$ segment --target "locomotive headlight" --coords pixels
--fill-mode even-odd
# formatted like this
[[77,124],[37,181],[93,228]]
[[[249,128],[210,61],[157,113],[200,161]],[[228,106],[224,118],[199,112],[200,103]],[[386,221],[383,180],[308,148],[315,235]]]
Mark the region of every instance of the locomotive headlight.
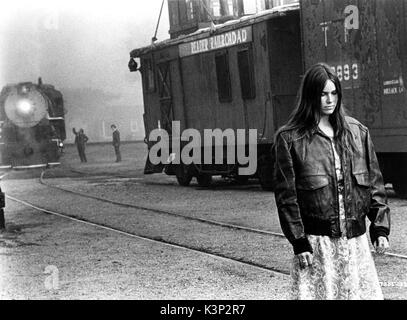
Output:
[[25,116],[26,116],[30,115],[33,111],[33,105],[27,100],[20,100],[17,104],[16,109],[20,115]]
[[21,92],[25,94],[29,91],[27,87],[26,86],[22,86],[21,88]]

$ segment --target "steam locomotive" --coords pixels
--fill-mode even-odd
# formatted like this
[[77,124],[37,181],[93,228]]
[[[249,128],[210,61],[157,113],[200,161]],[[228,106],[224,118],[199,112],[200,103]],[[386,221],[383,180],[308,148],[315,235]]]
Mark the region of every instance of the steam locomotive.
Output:
[[46,167],[60,164],[59,160],[63,149],[63,142],[66,137],[64,115],[65,114],[62,94],[51,85],[47,84],[43,84],[40,77],[37,84],[30,82],[25,82],[7,85],[2,89],[0,96],[0,168],[4,169],[8,168],[21,169],[42,167]]

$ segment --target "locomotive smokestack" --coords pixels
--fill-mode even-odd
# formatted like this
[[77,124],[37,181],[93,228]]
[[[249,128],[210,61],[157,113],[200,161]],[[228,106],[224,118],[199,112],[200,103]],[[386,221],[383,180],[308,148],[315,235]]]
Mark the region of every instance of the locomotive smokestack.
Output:
[[40,76],[38,79],[38,85],[42,85],[42,79]]

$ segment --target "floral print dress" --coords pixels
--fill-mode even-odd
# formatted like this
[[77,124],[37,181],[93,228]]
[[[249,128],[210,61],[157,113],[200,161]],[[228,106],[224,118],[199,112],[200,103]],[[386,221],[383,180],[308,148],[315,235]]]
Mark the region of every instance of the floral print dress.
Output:
[[349,239],[346,237],[345,216],[343,197],[343,179],[340,159],[335,149],[335,145],[333,139],[331,139],[332,147],[334,151],[336,172],[338,184],[338,194],[340,218],[340,223],[342,234],[341,238],[332,238],[328,236],[312,235],[307,236],[310,243],[313,249],[313,264],[302,270],[299,265],[298,258],[294,256],[291,269],[292,284],[291,289],[291,295],[293,299],[310,300],[366,300],[371,299],[378,300],[382,300],[383,296],[379,282],[374,262],[370,250],[368,240],[366,233],[360,236]]

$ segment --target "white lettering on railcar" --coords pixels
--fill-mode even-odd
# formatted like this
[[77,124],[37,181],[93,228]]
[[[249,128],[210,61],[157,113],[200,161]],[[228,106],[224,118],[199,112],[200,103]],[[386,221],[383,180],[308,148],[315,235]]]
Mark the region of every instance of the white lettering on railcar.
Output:
[[392,80],[384,81],[384,83],[382,83],[386,86],[387,85],[392,85],[399,84],[399,80],[397,78],[396,80]]
[[357,80],[359,77],[358,64],[356,63],[348,64],[344,63],[346,64],[332,64],[332,68],[334,72],[336,72],[339,79],[341,81]]
[[404,82],[402,77],[401,75],[398,79],[394,79],[388,80],[383,81],[383,95],[389,95],[400,94],[404,92]]
[[[349,5],[345,7],[344,12],[345,18],[343,19],[344,23],[344,41],[346,42],[348,41],[349,33],[350,30],[358,30],[359,28],[359,10],[357,6],[355,5]],[[321,22],[320,25],[322,28],[322,32],[324,32],[324,42],[326,48],[328,45],[328,37],[329,25],[330,25],[339,21],[342,21],[342,18],[341,20],[325,21]]]
[[398,89],[397,87],[393,87],[391,88],[384,88],[383,94],[386,95],[397,94],[398,92],[399,94]]
[[347,15],[344,22],[344,30],[345,42],[349,41],[348,40],[348,36],[349,30],[353,30],[351,29],[358,30],[359,28],[359,10],[357,6],[353,5],[349,5],[345,7],[344,12]]
[[180,57],[182,57],[197,54],[214,50],[233,46],[252,41],[252,31],[251,26],[243,28],[236,30],[234,30],[224,33],[207,38],[197,40],[192,42],[184,43],[179,45],[179,53]]
[[203,39],[197,41],[191,42],[191,53],[194,54],[206,51],[208,51],[208,39]]

